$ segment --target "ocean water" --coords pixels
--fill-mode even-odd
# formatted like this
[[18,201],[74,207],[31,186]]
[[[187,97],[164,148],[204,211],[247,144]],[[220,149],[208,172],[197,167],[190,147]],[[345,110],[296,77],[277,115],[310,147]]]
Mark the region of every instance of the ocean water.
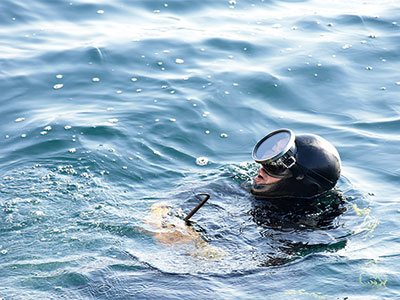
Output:
[[[400,299],[399,201],[400,95],[400,5],[399,1],[341,0],[316,1],[310,0],[163,1],[149,0],[1,0],[0,8],[0,299],[375,299]],[[302,206],[294,213],[254,199],[249,192],[248,186],[258,167],[251,160],[252,147],[261,137],[278,128],[290,128],[296,133],[314,133],[322,136],[337,146],[344,168],[336,190],[317,203]],[[155,206],[165,203],[175,211],[189,212],[198,202],[197,193],[209,193],[212,197],[192,219],[191,234],[198,241],[179,244],[151,223]]]

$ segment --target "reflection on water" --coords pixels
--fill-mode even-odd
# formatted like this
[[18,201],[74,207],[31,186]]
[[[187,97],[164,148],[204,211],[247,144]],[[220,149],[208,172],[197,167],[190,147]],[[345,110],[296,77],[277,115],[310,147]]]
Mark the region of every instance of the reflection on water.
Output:
[[318,230],[333,229],[339,227],[336,218],[346,211],[345,200],[339,192],[332,190],[325,194],[313,199],[268,199],[253,199],[252,204],[253,204],[252,215],[256,223],[261,226],[280,229],[284,230],[287,229],[299,230],[303,229],[308,230]]
[[[286,263],[310,254],[327,251],[338,251],[346,246],[348,232],[342,229],[343,225],[339,218],[346,210],[347,203],[340,193],[333,191],[314,199],[268,200],[253,199],[251,214],[255,223],[261,227],[260,234],[268,244],[274,244],[274,250],[278,253],[268,253],[269,260],[265,261],[262,265],[267,266]],[[276,260],[274,256],[278,257]]]

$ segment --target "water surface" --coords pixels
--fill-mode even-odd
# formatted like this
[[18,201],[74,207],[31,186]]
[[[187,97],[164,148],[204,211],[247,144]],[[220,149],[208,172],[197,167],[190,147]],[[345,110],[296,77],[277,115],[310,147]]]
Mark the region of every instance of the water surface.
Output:
[[[398,163],[400,108],[399,4],[395,1],[212,1],[38,0],[33,2],[4,0],[0,4],[0,117],[0,247],[0,299],[267,299],[396,299],[400,284],[397,267],[400,263],[398,250],[399,208],[398,186],[400,171]],[[279,128],[290,128],[296,133],[313,133],[321,135],[336,146],[342,158],[343,170],[336,191],[314,205],[294,207],[288,211],[272,204],[257,201],[249,193],[247,184],[258,168],[251,160],[251,149],[264,134]],[[196,193],[211,193],[210,201],[193,217],[195,230],[213,247],[220,249],[225,255],[212,258],[198,254],[193,244],[171,247],[161,246],[145,221],[153,204],[164,202],[187,213],[197,204]]]

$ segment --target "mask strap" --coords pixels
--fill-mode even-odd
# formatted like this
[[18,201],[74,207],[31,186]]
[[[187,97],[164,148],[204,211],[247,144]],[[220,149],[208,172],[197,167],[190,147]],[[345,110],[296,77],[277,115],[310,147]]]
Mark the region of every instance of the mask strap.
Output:
[[290,168],[295,178],[299,177],[303,177],[307,175],[318,181],[325,189],[329,189],[334,186],[334,183],[328,179],[310,169],[303,166],[297,162]]

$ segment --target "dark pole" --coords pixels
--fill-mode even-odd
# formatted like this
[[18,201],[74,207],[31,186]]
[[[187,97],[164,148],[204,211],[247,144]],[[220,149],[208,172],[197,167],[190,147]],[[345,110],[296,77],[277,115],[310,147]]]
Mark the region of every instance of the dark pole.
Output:
[[184,219],[185,221],[189,221],[190,218],[201,208],[210,197],[210,195],[206,193],[200,193],[202,194],[197,194],[197,196],[205,196],[205,198],[190,212]]

